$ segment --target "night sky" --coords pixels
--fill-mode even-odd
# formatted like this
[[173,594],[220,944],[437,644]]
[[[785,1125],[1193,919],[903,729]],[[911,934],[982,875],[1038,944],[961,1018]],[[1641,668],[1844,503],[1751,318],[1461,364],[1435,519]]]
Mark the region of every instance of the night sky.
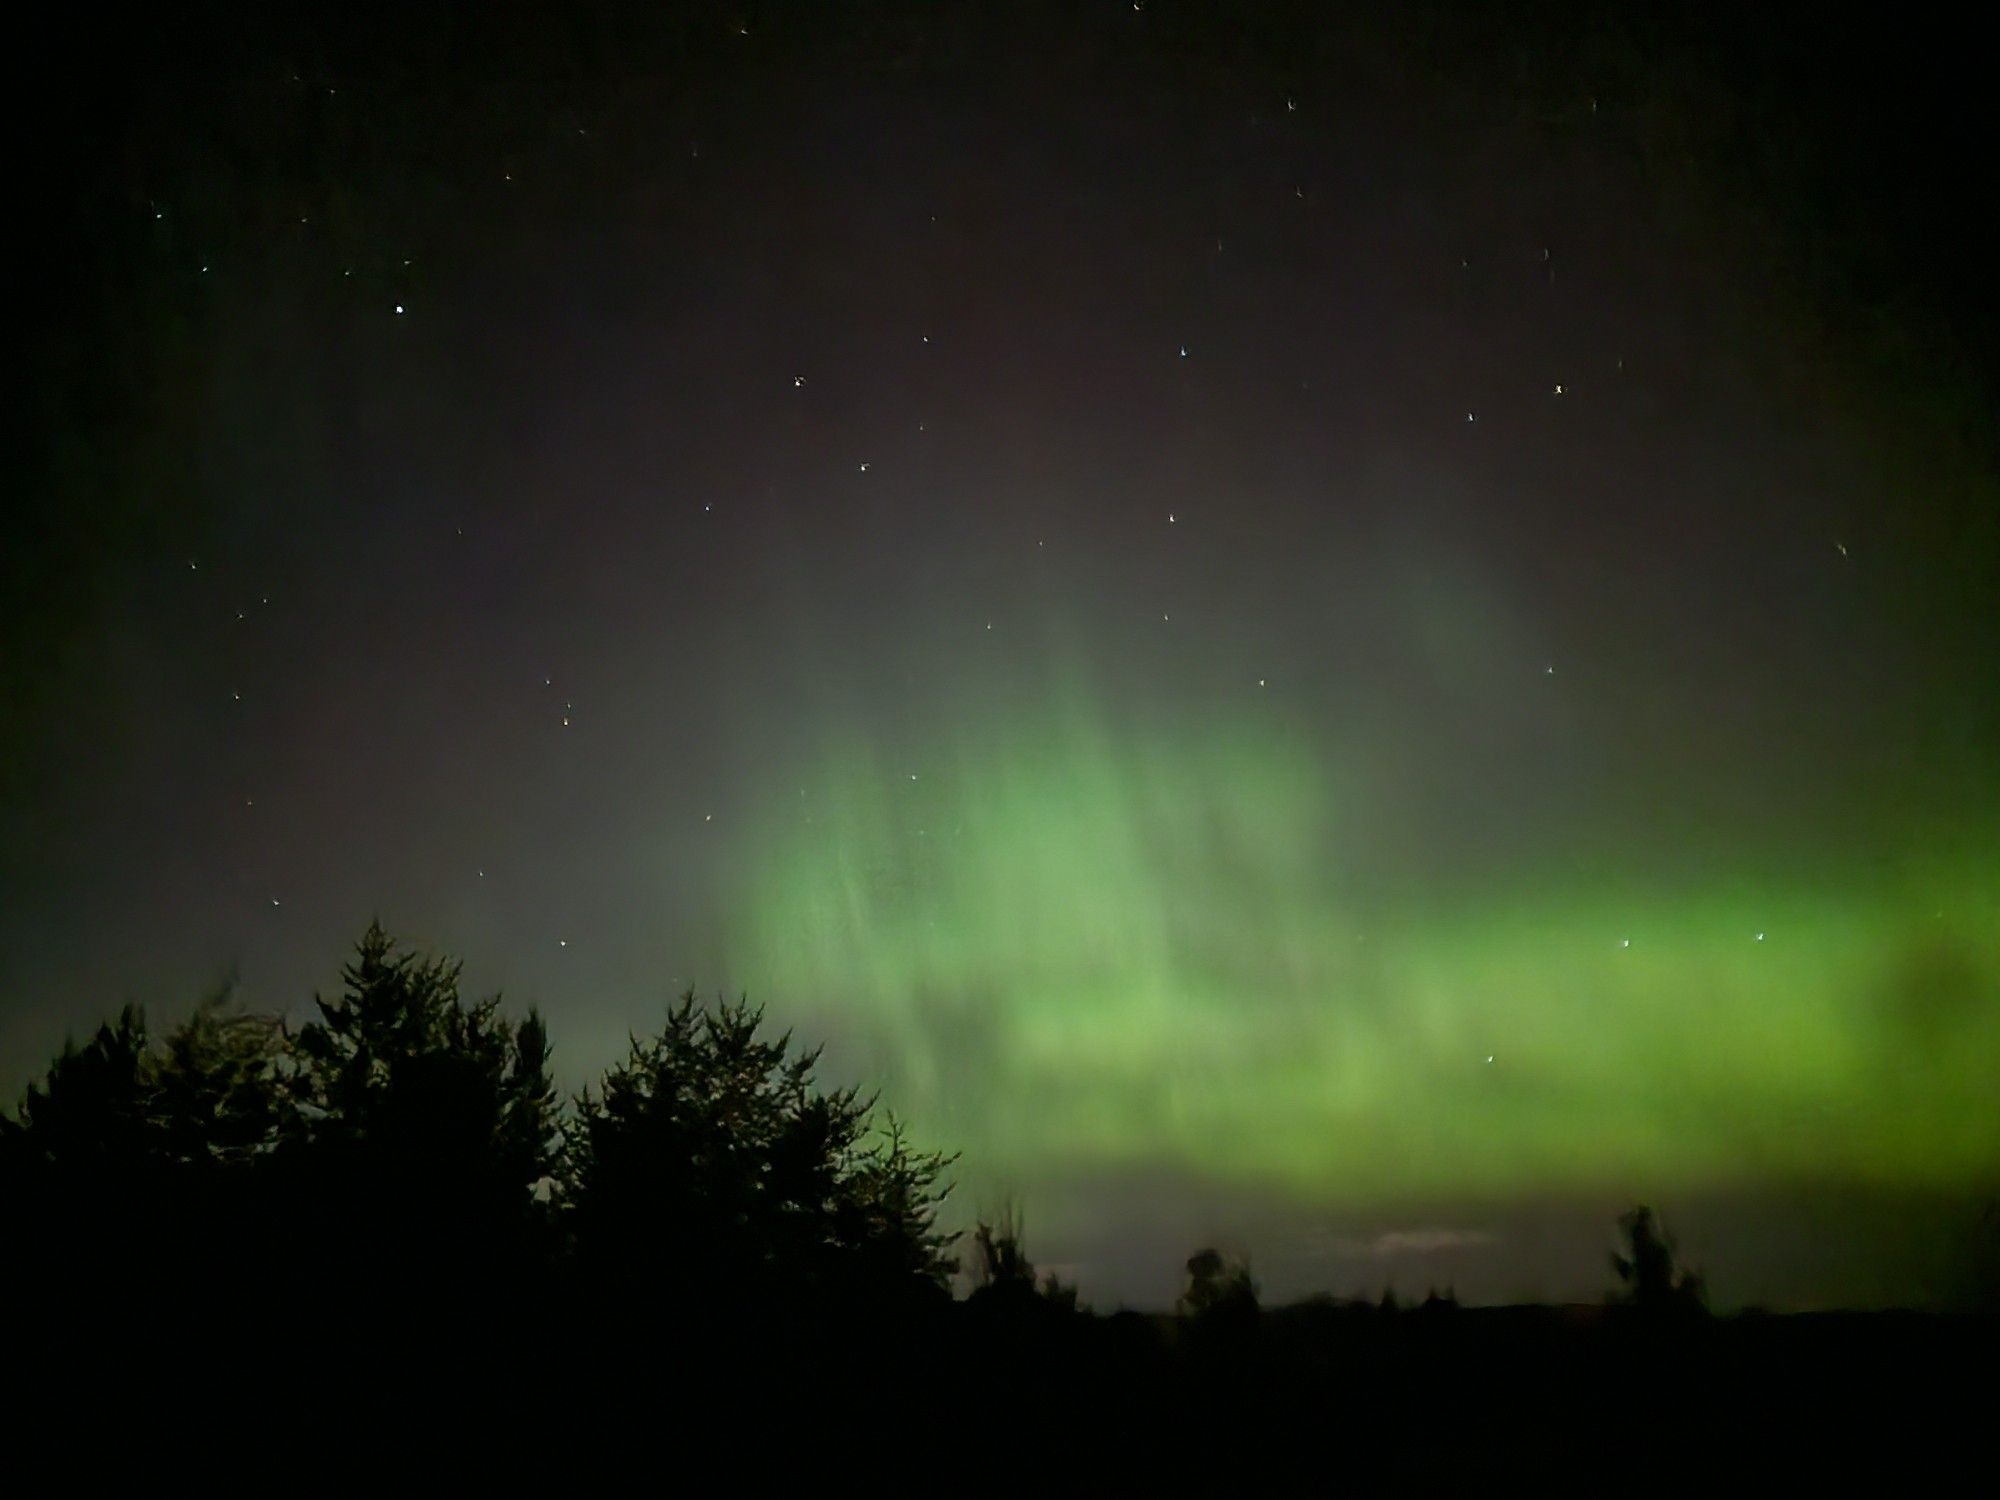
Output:
[[234,974],[246,1003],[303,1015],[368,920],[467,959],[467,983],[548,1015],[564,1082],[580,1086],[683,989],[747,994],[962,1159],[960,1212],[1019,1204],[1032,1251],[1100,1302],[1164,1303],[1187,1253],[1209,1238],[1249,1253],[1271,1295],[1453,1284],[1469,1299],[1597,1296],[1615,1212],[1655,1201],[1723,1303],[1934,1302],[1954,1294],[1956,1231],[2000,1174],[2000,609],[1990,97],[1963,38],[1705,7],[1670,22],[1608,6],[1384,10],[1118,4],[475,8],[464,16],[177,13],[51,40],[24,141],[26,428],[0,571],[0,1082],[10,1100],[65,1038],[130,998],[171,1020]]

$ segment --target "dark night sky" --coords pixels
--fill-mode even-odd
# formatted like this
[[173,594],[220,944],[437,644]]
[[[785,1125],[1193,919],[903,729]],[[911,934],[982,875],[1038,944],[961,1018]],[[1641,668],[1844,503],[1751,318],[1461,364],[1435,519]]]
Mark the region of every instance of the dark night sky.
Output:
[[29,107],[28,447],[0,568],[0,1081],[11,1095],[69,1034],[132,997],[171,1017],[234,971],[249,1003],[299,1013],[372,915],[550,1017],[565,1080],[579,1084],[682,987],[750,992],[965,1157],[965,1207],[1019,1199],[1036,1248],[1101,1300],[1162,1301],[1193,1242],[1216,1235],[1250,1251],[1275,1292],[1453,1279],[1472,1297],[1593,1295],[1611,1215],[1635,1194],[1660,1200],[1726,1301],[1928,1300],[1952,1295],[1954,1228],[2000,1177],[2000,586],[1989,98],[1967,39],[1920,25],[1842,34],[1820,13],[1703,6],[1666,21],[1614,7],[1385,7],[1381,15],[1128,1],[1070,6],[500,7],[420,15],[193,12],[56,35],[36,64],[48,97]]

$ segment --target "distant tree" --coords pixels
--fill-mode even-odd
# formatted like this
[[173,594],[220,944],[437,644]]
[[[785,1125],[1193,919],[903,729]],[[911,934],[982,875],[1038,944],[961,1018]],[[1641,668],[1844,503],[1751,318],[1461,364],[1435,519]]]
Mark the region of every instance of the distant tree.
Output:
[[1179,1302],[1183,1315],[1200,1320],[1254,1318],[1258,1310],[1258,1291],[1247,1263],[1226,1257],[1214,1248],[1203,1248],[1186,1262],[1188,1284]]
[[1022,1246],[1020,1228],[1016,1214],[1010,1211],[1002,1214],[997,1224],[980,1219],[973,1229],[973,1255],[970,1269],[973,1280],[972,1297],[1005,1300],[1035,1291],[1035,1268]]
[[792,1053],[790,1034],[760,1037],[762,1013],[740,1003],[703,1011],[690,993],[671,1011],[657,1036],[632,1040],[628,1057],[576,1100],[568,1131],[560,1214],[583,1276],[608,1288],[642,1285],[693,1315],[713,1305],[788,1304],[833,1296],[866,1302],[941,1293],[955,1268],[949,1235],[936,1227],[949,1157],[915,1149],[893,1115],[876,1120],[873,1100],[850,1088],[821,1091],[813,1083],[819,1052]]
[[1019,1217],[1009,1210],[996,1225],[981,1219],[973,1229],[972,1289],[967,1301],[974,1306],[989,1305],[1003,1310],[1036,1304],[1066,1313],[1078,1310],[1077,1288],[1064,1283],[1051,1271],[1037,1281],[1036,1269],[1023,1248]]
[[1701,1278],[1678,1263],[1674,1239],[1664,1231],[1651,1208],[1640,1204],[1622,1215],[1618,1223],[1626,1248],[1612,1255],[1611,1264],[1624,1286],[1622,1300],[1631,1306],[1650,1311],[1700,1311],[1705,1305],[1705,1287]]
[[1454,1289],[1448,1287],[1442,1294],[1433,1286],[1429,1290],[1425,1299],[1419,1306],[1418,1312],[1429,1314],[1437,1314],[1455,1311],[1460,1307]]

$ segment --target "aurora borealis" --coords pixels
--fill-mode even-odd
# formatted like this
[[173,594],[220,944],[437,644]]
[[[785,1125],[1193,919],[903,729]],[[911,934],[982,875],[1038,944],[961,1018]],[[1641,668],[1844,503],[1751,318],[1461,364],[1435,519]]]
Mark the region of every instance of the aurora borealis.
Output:
[[761,994],[816,997],[815,1029],[860,1039],[899,1103],[987,1167],[1030,1176],[1057,1162],[1091,1171],[1161,1164],[1310,1195],[1388,1197],[1646,1182],[1680,1191],[1765,1173],[1958,1186],[1990,1167],[2000,1125],[1991,1098],[1994,885],[1990,869],[1958,864],[1912,872],[1872,890],[1769,877],[1692,889],[1526,882],[1429,898],[1372,894],[1362,858],[1343,858],[1339,797],[1321,757],[1275,728],[1146,741],[1075,726],[968,748],[903,784],[862,749],[799,799],[814,808],[770,854],[741,939]]
[[1569,1191],[1615,1195],[1627,1183],[1667,1197],[1774,1179],[1960,1190],[1990,1171],[2000,1132],[1993,1096],[1996,883],[1985,849],[1931,837],[1898,869],[1872,877],[1735,862],[1656,876],[1616,859],[1594,880],[1583,865],[1414,884],[1382,869],[1383,785],[1339,769],[1365,762],[1254,706],[1221,721],[1109,722],[1075,690],[1047,695],[1069,706],[1033,723],[954,713],[962,735],[899,757],[861,739],[827,755],[774,820],[737,939],[754,992],[814,999],[785,1017],[858,1052],[900,1106],[938,1139],[961,1143],[984,1180],[1023,1183],[1167,1169],[1320,1205]]
[[6,572],[0,766],[0,1084],[12,1093],[67,1034],[131,997],[171,1016],[232,974],[248,1002],[299,1014],[368,920],[467,959],[467,981],[547,1014],[564,1082],[579,1086],[683,988],[746,995],[959,1159],[960,1209],[1019,1204],[1035,1250],[1103,1303],[1161,1301],[1195,1240],[1245,1249],[1282,1293],[1454,1280],[1472,1298],[1597,1296],[1610,1215],[1641,1196],[1669,1211],[1725,1301],[1946,1300],[1952,1256],[1911,1226],[1958,1223],[2000,1184],[2000,485],[1995,475],[1992,227],[1969,197],[1973,99],[1950,49],[1834,29],[1807,66],[1779,22],[1699,5],[1673,21],[1591,7],[1501,21],[1421,5],[1358,13],[1122,3],[1099,6],[588,9],[470,22],[189,21],[164,72],[135,41],[65,108],[31,345],[40,443]]

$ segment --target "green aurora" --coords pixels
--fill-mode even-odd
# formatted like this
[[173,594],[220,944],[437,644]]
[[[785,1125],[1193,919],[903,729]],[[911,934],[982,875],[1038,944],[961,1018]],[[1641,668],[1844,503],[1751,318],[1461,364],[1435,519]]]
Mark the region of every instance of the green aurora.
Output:
[[752,993],[815,999],[783,1017],[859,1059],[923,1134],[963,1150],[982,1181],[1011,1189],[1125,1173],[1171,1172],[1324,1204],[1557,1191],[1666,1193],[1809,1181],[1958,1190],[1989,1180],[2000,1155],[2000,1103],[1989,1061],[2000,1054],[2000,869],[1977,851],[1896,860],[1861,880],[1848,860],[1815,872],[1755,870],[1644,880],[1549,860],[1550,872],[1456,883],[1387,879],[1348,835],[1376,791],[1363,776],[1344,781],[1325,738],[1254,715],[1218,726],[1118,724],[1072,697],[1068,711],[1043,717],[972,715],[907,763],[857,732],[800,775],[796,803],[767,819],[735,944]]

